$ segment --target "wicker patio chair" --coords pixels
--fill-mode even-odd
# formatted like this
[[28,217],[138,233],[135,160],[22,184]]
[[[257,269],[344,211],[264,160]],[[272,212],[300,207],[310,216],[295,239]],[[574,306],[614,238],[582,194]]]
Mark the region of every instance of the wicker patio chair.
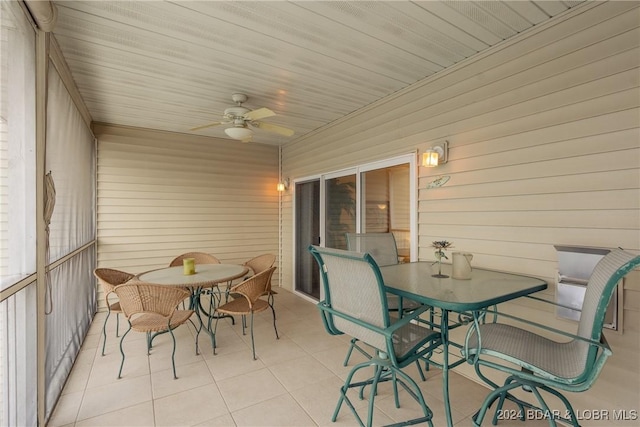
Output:
[[177,310],[177,305],[190,295],[189,291],[181,288],[164,285],[152,284],[135,280],[125,284],[117,286],[114,291],[119,296],[122,311],[129,323],[129,328],[122,336],[120,342],[120,349],[122,357],[118,378],[121,378],[125,357],[123,346],[124,339],[132,329],[138,332],[143,332],[147,334],[147,353],[150,354],[151,347],[152,333],[168,332],[172,338],[173,343],[172,358],[172,363],[174,378],[177,379],[175,364],[175,355],[176,341],[172,330],[188,321],[194,310]]
[[[216,308],[216,313],[231,315],[242,315],[242,321],[243,335],[245,334],[246,322],[246,316],[250,315],[250,330],[253,355],[253,359],[256,361],[253,324],[254,322],[254,313],[260,312],[266,310],[269,306],[268,302],[260,299],[265,293],[274,271],[277,267],[272,267],[259,273],[254,275],[233,287],[230,291],[240,296]],[[273,324],[277,339],[279,339],[276,323],[275,314],[273,316]],[[219,314],[216,318],[214,334],[217,329],[219,320],[221,316]]]
[[[248,267],[256,274],[266,270],[270,268],[275,264],[276,256],[272,254],[263,254],[250,259],[243,264]],[[267,301],[272,311],[274,318],[276,317],[274,306],[274,295],[277,295],[277,292],[272,289],[271,284],[271,278],[268,283],[265,291],[262,295],[267,297]]]
[[[179,255],[170,262],[169,267],[173,267],[182,266],[184,258],[193,258],[196,265],[201,264],[221,264],[221,261],[216,257],[210,254],[202,252],[190,252]],[[200,295],[210,295],[212,299],[209,303],[210,307],[215,305],[213,298],[217,299],[218,303],[222,298],[222,292],[217,284],[214,288],[203,290],[196,295],[191,295],[192,299],[191,304],[200,304]],[[183,309],[185,308],[184,302],[182,303]]]
[[102,356],[104,356],[107,336],[106,335],[106,327],[109,317],[112,312],[116,314],[116,337],[119,337],[119,315],[121,311],[120,303],[117,299],[109,298],[115,296],[114,291],[115,287],[119,285],[127,282],[132,279],[134,275],[120,270],[105,268],[96,268],[94,271],[94,275],[103,289],[105,301],[107,309],[107,315],[104,322],[102,334],[104,335],[102,350]]
[[[420,389],[414,380],[401,369],[417,362],[424,356],[430,353],[442,343],[441,333],[425,327],[415,322],[421,313],[428,310],[428,306],[422,306],[398,319],[391,319],[387,304],[386,289],[378,266],[370,254],[311,246],[310,251],[318,263],[322,278],[325,299],[318,304],[326,331],[333,335],[347,334],[375,349],[375,355],[366,361],[355,365],[348,374],[345,382],[340,391],[340,396],[332,418],[335,423],[343,401],[351,409],[360,425],[364,425],[347,395],[350,388],[358,388],[362,397],[364,387],[370,386],[367,426],[372,426],[374,407],[374,402],[379,384],[386,381],[392,381],[396,408],[400,407],[397,387],[399,383],[418,403],[423,413],[421,417],[397,424],[407,425],[425,422],[432,426],[432,411],[427,405]],[[368,380],[351,382],[356,372],[367,367],[374,367],[374,376]]]
[[[575,427],[579,426],[574,409],[568,400],[560,391],[582,392],[590,388],[596,380],[606,360],[612,353],[602,332],[607,306],[614,290],[622,278],[633,269],[640,265],[640,257],[616,248],[601,259],[595,268],[588,282],[576,335],[503,313],[498,314],[498,319],[506,316],[510,324],[498,323],[482,323],[477,317],[468,331],[463,353],[474,366],[479,377],[493,388],[473,418],[474,425],[480,426],[489,407],[495,400],[499,402],[492,422],[495,426],[505,400],[511,400],[518,405],[522,421],[528,413],[545,414],[551,427],[556,426],[556,420],[571,424]],[[488,378],[482,371],[483,366],[509,374],[503,385],[499,386]],[[544,391],[558,398],[566,408],[565,412],[551,410],[540,392]],[[516,397],[510,391],[520,387],[533,393],[539,403],[532,404]],[[513,322],[521,322],[528,326],[526,330],[515,326]],[[544,336],[537,334],[536,330],[545,332]]]
[[221,264],[220,260],[214,256],[207,253],[201,252],[189,252],[180,255],[173,259],[170,264],[169,267],[182,266],[183,264],[183,259],[188,258],[194,258],[196,264]]

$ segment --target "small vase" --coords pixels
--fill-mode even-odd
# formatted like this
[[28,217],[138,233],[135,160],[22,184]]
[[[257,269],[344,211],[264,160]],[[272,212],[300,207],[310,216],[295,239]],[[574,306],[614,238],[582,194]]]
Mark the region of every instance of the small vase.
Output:
[[433,274],[432,277],[439,278],[447,278],[450,276],[443,274],[442,275],[441,266],[441,260],[444,255],[445,254],[441,251],[436,251],[435,253],[437,258],[438,268],[438,272],[437,274]]

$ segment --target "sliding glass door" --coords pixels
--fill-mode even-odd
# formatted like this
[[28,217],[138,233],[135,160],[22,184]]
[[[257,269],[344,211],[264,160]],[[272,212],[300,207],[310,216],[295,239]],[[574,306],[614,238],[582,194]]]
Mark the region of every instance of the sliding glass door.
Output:
[[404,156],[359,166],[348,170],[324,174],[312,180],[308,179],[295,184],[295,279],[294,290],[318,301],[322,298],[318,268],[308,252],[308,246],[312,244],[339,249],[347,249],[346,234],[350,232],[367,233],[377,232],[394,233],[400,257],[405,261],[415,260],[417,256],[417,195],[416,186],[417,174],[415,153]]

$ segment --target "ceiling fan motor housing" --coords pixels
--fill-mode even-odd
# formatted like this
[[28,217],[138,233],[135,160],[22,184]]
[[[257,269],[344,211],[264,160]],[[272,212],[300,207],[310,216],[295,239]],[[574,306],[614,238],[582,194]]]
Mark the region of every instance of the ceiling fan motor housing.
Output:
[[247,113],[250,111],[249,109],[241,106],[236,106],[238,107],[230,107],[224,110],[224,117],[232,120],[237,118],[241,118]]

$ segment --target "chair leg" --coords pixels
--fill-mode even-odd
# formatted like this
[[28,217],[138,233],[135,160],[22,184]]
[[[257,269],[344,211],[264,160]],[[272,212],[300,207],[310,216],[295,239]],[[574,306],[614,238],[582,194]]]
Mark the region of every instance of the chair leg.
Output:
[[[216,319],[214,329],[214,338],[217,334],[217,328],[220,317],[217,316]],[[213,350],[213,354],[216,355],[216,347],[214,344]],[[215,344],[215,341],[214,342]]]
[[104,356],[105,354],[106,340],[107,336],[106,329],[108,319],[110,315],[110,309],[108,309],[107,315],[104,322],[103,327],[103,333],[104,337],[102,349],[102,354],[100,355]]
[[350,347],[343,363],[343,366],[347,366],[352,352],[354,348],[357,350],[367,358],[370,359],[374,357],[365,351],[359,346],[357,344],[358,339],[354,338],[352,338],[350,342]]
[[375,397],[377,394],[377,387],[381,377],[383,370],[383,366],[376,366],[375,374],[374,377],[371,388],[369,400],[367,420],[367,426],[373,426],[372,419],[373,421],[374,403]]
[[273,308],[273,306],[271,306],[273,317],[273,323],[274,329],[276,336],[277,339],[279,339],[279,335],[277,329],[276,322],[276,318],[275,311]]
[[176,372],[175,361],[176,341],[171,327],[168,328],[168,329],[173,341],[172,358],[172,365],[174,377],[174,379],[178,379]]
[[[506,400],[510,400],[518,406],[521,421],[526,421],[527,408],[539,411],[546,417],[551,427],[557,427],[556,419],[574,427],[580,427],[574,410],[571,404],[565,396],[557,390],[540,383],[515,376],[511,376],[507,378],[502,386],[498,386],[486,377],[479,368],[480,365],[476,364],[476,372],[482,380],[491,386],[493,390],[485,399],[481,407],[472,417],[475,426],[480,426],[488,409],[490,408],[494,401],[499,400],[492,421],[493,426],[498,424],[498,417]],[[540,392],[541,389],[557,397],[565,405],[567,417],[564,417],[550,409]],[[539,406],[524,401],[508,392],[511,390],[525,387],[538,399]]]
[[121,377],[121,374],[123,367],[125,359],[125,354],[123,348],[123,342],[126,336],[129,332],[131,330],[131,326],[130,324],[128,330],[124,333],[120,340],[120,350],[122,357],[121,363],[118,374],[118,379],[122,378]]
[[252,348],[253,356],[253,360],[256,360],[255,347],[254,339],[253,326],[254,317],[253,312],[251,312],[250,321],[250,329]]
[[274,321],[275,321],[276,316],[274,306],[274,294],[270,292],[268,296],[267,301],[270,306],[273,313]]
[[[422,417],[402,422],[397,425],[411,425],[425,422],[431,427],[433,427],[432,419],[433,413],[429,407],[427,406],[421,391],[413,379],[400,369],[394,368],[379,359],[373,359],[368,361],[355,365],[349,373],[344,384],[340,390],[340,396],[332,417],[332,421],[335,422],[342,405],[342,403],[346,403],[354,415],[359,425],[369,427],[373,424],[372,420],[374,409],[374,400],[377,393],[377,388],[379,383],[385,381],[393,381],[394,393],[396,401],[396,406],[399,407],[397,388],[398,383],[417,401],[423,410],[424,416]],[[348,389],[360,387],[359,395],[362,399],[362,390],[367,385],[371,386],[369,397],[367,423],[365,424],[361,419],[352,403],[347,395]],[[373,365],[375,369],[373,377],[365,381],[353,383],[351,382],[356,372],[363,368],[367,368]]]
[[116,337],[120,336],[119,335],[119,314],[120,313],[116,312]]
[[245,330],[247,325],[246,324],[246,315],[241,315],[242,327],[243,336],[244,335],[246,335],[246,331]]
[[[421,423],[426,421],[430,427],[433,427],[432,417],[433,419],[433,413],[426,403],[423,394],[415,381],[400,369],[395,368],[391,368],[395,374],[394,382],[399,382],[403,387],[418,403],[421,407],[425,416],[407,421],[406,424],[414,424]],[[402,380],[398,379],[397,376],[401,376]],[[410,385],[413,389],[413,390],[408,386]]]

